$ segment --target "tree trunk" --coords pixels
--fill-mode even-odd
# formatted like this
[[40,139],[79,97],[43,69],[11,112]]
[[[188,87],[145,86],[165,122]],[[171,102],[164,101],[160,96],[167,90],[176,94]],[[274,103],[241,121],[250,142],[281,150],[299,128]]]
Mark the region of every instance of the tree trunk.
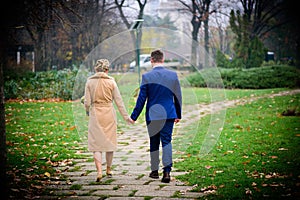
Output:
[[1,40],[0,41],[0,167],[0,189],[1,199],[5,200],[8,199],[8,178],[6,174],[7,166],[7,159],[6,140],[5,116],[4,95],[4,83],[3,68],[7,63],[7,49],[8,45],[7,42],[7,38],[8,34],[6,28],[8,27],[2,27],[3,23],[1,23],[0,32],[0,36]]
[[204,44],[205,48],[204,61],[204,65],[205,67],[209,67],[210,66],[209,59],[210,50],[209,49],[209,33],[208,18],[208,14],[207,17],[204,21]]
[[194,16],[191,22],[192,24],[193,29],[192,32],[192,41],[191,58],[191,63],[194,67],[199,69],[202,68],[197,61],[198,55],[198,39],[199,29],[201,25],[201,21],[200,21]]
[[8,182],[6,174],[7,162],[6,139],[6,135],[5,120],[5,116],[4,97],[4,90],[3,71],[3,66],[1,62],[0,71],[0,167],[0,187],[1,199],[8,199]]

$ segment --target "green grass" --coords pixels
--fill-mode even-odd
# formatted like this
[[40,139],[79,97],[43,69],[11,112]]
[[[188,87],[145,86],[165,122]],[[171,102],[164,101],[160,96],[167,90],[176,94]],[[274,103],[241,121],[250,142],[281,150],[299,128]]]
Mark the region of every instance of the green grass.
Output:
[[228,109],[226,115],[226,121],[221,135],[210,153],[206,155],[201,155],[200,150],[205,134],[205,128],[210,124],[210,116],[201,119],[200,124],[195,124],[189,128],[186,137],[192,136],[192,140],[188,148],[180,150],[185,154],[176,156],[184,160],[175,164],[176,169],[188,171],[188,175],[180,176],[177,178],[188,182],[192,185],[197,185],[197,191],[215,191],[215,193],[203,199],[292,199],[299,198],[299,193],[300,173],[299,168],[300,162],[300,151],[299,147],[300,141],[300,120],[299,116],[282,116],[281,113],[290,108],[294,108],[300,112],[300,94],[296,95],[261,99],[245,105]]
[[71,103],[67,102],[63,103],[39,102],[10,102],[5,104],[6,114],[6,143],[7,145],[8,173],[10,180],[11,188],[25,188],[30,185],[41,185],[48,180],[53,178],[62,179],[61,174],[56,172],[52,166],[59,166],[63,164],[70,166],[74,165],[72,159],[81,157],[75,151],[86,149],[81,144],[74,124],[73,117],[71,110]]
[[[209,116],[203,119],[197,124],[192,125],[185,129],[186,136],[192,138],[192,144],[188,149],[184,149],[182,157],[186,160],[182,163],[176,163],[176,168],[181,167],[188,170],[192,173],[181,178],[193,184],[198,184],[200,188],[214,184],[218,186],[217,192],[229,198],[233,190],[236,196],[243,194],[246,186],[252,189],[248,184],[254,182],[260,185],[262,178],[253,180],[253,172],[268,174],[272,172],[288,177],[281,180],[294,179],[299,182],[298,173],[292,170],[298,162],[299,147],[299,137],[294,135],[299,131],[299,117],[280,117],[276,115],[291,105],[299,105],[299,96],[294,96],[260,100],[244,106],[228,110],[225,126],[217,145],[208,156],[200,158],[197,154],[202,140],[209,122]],[[62,180],[66,178],[52,167],[63,164],[67,166],[74,166],[73,159],[82,157],[76,151],[86,151],[87,119],[82,105],[70,102],[7,102],[5,106],[6,116],[6,127],[8,167],[7,171],[10,179],[10,186],[13,190],[14,196],[22,197],[24,191],[37,192],[39,187],[45,185],[49,179]],[[224,90],[213,89],[182,87],[184,104],[210,103],[212,94],[218,99],[226,98],[231,99],[262,95],[283,90],[284,89],[262,90]],[[134,81],[129,77],[121,77],[118,82],[124,101],[129,113],[131,112],[135,102],[133,90],[137,87],[133,83],[126,85],[130,81]],[[118,116],[118,134],[122,134],[122,130],[126,125],[117,112]],[[239,187],[230,186],[226,183],[235,180]],[[295,174],[285,174],[284,168]],[[143,113],[138,120],[144,121]],[[260,187],[264,192],[268,187]],[[285,167],[277,168],[281,163]],[[207,170],[205,166],[213,166]],[[274,169],[268,168],[272,164]],[[283,148],[288,150],[277,150]],[[245,182],[242,178],[248,179]],[[236,162],[241,164],[236,166]],[[121,81],[125,82],[124,86]]]

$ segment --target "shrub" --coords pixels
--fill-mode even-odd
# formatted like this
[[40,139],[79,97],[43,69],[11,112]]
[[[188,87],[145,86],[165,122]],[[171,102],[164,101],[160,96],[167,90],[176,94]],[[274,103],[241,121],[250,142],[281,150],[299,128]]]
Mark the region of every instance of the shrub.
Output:
[[35,73],[30,72],[26,72],[19,74],[14,72],[6,71],[4,77],[4,93],[5,99],[37,99],[54,98],[58,98],[68,100],[72,99],[72,95],[75,78],[77,70],[72,71],[68,69],[56,71],[37,72]]
[[264,67],[245,69],[229,69],[219,68],[221,79],[219,77],[216,73],[212,74],[213,73],[212,69],[205,69],[200,71],[200,73],[194,73],[190,75],[187,79],[192,86],[199,87],[220,87],[220,81],[223,81],[224,87],[227,88],[253,89],[279,88],[288,87],[288,88],[299,87],[300,83],[299,76],[300,78],[300,71],[296,67],[288,66],[268,66]]

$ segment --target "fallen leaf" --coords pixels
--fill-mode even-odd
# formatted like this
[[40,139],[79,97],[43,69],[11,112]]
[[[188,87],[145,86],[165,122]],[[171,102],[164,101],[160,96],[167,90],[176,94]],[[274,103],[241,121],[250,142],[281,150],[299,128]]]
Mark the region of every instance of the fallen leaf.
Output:
[[272,178],[272,175],[267,175],[264,177],[268,179]]
[[246,192],[245,190],[246,195],[252,195],[252,191],[250,189],[246,188]]
[[54,159],[58,157],[58,154],[56,154],[52,156],[52,159]]
[[234,127],[238,129],[243,129],[243,127],[241,125],[237,124],[235,124]]
[[45,172],[44,175],[48,177],[49,179],[50,177],[51,176],[49,172]]
[[275,159],[279,158],[277,157],[279,156],[270,156],[270,158]]
[[289,150],[285,148],[280,148],[278,150],[280,151]]
[[258,183],[253,182],[252,185],[253,187],[258,185],[256,184]]

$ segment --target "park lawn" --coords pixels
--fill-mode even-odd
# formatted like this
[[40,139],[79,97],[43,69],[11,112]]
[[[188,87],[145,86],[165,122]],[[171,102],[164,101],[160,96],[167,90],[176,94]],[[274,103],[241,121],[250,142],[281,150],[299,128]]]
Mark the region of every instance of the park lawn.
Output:
[[[195,186],[195,190],[213,194],[202,198],[207,199],[299,199],[300,183],[300,147],[300,116],[283,116],[282,113],[289,109],[296,109],[299,115],[300,107],[300,94],[295,95],[270,98],[265,98],[249,103],[245,105],[227,109],[225,123],[221,134],[217,142],[210,153],[206,155],[201,155],[200,148],[206,132],[205,131],[210,122],[210,116],[206,116],[189,128],[185,136],[193,139],[186,149],[179,149],[178,152],[184,152],[184,154],[175,154],[177,162],[174,165],[176,169],[188,171],[187,175],[178,176],[177,178],[190,184]],[[176,137],[173,143],[176,150]]]
[[56,170],[55,166],[65,166],[65,169],[75,164],[72,160],[75,158],[80,158],[79,154],[76,154],[77,151],[81,151],[85,148],[80,145],[80,141],[74,123],[71,102],[26,102],[21,101],[17,102],[8,102],[5,104],[6,114],[6,138],[7,150],[8,168],[7,172],[11,189],[13,195],[22,198],[24,193],[29,196],[34,193],[37,194],[40,189],[50,180],[65,180],[60,171]]
[[[23,194],[38,193],[49,180],[65,179],[60,171],[52,166],[64,166],[67,168],[75,164],[73,159],[82,157],[78,153],[86,150],[86,145],[82,145],[85,141],[80,137],[87,132],[82,131],[78,131],[78,126],[82,126],[75,122],[79,121],[83,124],[88,121],[85,119],[83,107],[79,106],[80,108],[74,116],[74,102],[32,101],[9,101],[5,103],[6,121],[6,137],[8,165],[8,173],[11,190],[14,194],[19,193],[21,198]],[[183,88],[184,104],[203,103],[209,103],[210,90],[203,88]],[[273,90],[226,90],[226,96],[231,99],[243,97],[241,98],[266,94],[283,90],[284,89],[275,89]],[[130,87],[120,84],[119,86],[126,106],[129,113],[133,109],[135,94],[133,90],[135,86]],[[125,124],[123,120],[119,120],[118,133],[122,133],[122,128]],[[187,175],[186,181],[188,179],[192,185],[195,181],[192,176]],[[193,164],[185,163],[187,168],[194,169]],[[248,113],[247,107],[243,108],[239,113]],[[201,126],[207,126],[204,119]],[[265,124],[264,120],[259,119],[260,123]],[[233,124],[234,122],[226,123],[225,129],[229,124]],[[190,126],[188,130],[197,130]],[[227,132],[223,131],[222,137]],[[234,129],[232,130],[239,131],[240,129]],[[222,96],[224,91],[220,91]],[[285,153],[291,151],[281,151]],[[75,120],[75,116],[79,117]],[[143,120],[142,116],[139,120]],[[264,117],[264,114],[260,114]]]

